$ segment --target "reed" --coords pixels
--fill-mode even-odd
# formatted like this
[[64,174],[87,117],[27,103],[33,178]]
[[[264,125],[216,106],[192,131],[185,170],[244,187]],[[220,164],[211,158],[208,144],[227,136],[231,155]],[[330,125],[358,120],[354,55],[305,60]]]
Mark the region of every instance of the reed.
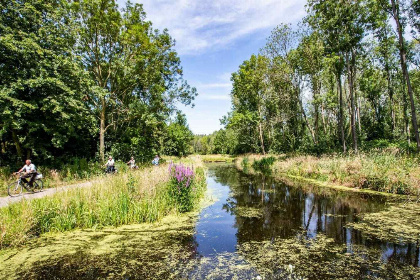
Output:
[[[305,155],[292,157],[280,156],[276,156],[276,161],[272,164],[270,168],[274,176],[280,177],[290,175],[295,177],[299,177],[311,179],[326,183],[359,189],[367,189],[387,193],[413,195],[417,195],[420,190],[420,162],[419,158],[387,151],[378,151],[369,153],[341,155],[339,154],[317,157]],[[264,157],[260,155],[248,155],[237,158],[236,167],[241,170],[249,166],[257,166]]]

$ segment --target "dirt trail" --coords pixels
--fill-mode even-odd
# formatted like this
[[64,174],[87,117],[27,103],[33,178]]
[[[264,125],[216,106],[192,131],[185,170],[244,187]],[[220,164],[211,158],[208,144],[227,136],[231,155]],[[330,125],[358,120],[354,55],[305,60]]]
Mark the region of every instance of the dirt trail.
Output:
[[80,183],[71,185],[45,189],[41,192],[35,193],[24,193],[23,195],[16,197],[12,197],[8,196],[4,197],[0,197],[0,208],[5,207],[9,205],[20,201],[23,199],[28,200],[40,198],[47,196],[50,196],[58,192],[68,191],[69,190],[77,188],[88,187],[92,186],[92,182],[83,182],[85,183]]

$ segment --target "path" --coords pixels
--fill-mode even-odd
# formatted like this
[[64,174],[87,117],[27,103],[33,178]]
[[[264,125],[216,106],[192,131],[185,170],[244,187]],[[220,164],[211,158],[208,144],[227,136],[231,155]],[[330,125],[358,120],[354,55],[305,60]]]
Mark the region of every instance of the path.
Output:
[[47,196],[50,196],[58,192],[69,191],[67,190],[78,188],[87,187],[92,186],[92,182],[85,182],[83,183],[79,183],[77,184],[52,188],[43,189],[43,191],[42,192],[34,193],[24,193],[23,195],[16,197],[12,197],[8,196],[4,197],[0,197],[0,208],[5,207],[9,205],[20,201],[23,199],[28,200],[40,198]]

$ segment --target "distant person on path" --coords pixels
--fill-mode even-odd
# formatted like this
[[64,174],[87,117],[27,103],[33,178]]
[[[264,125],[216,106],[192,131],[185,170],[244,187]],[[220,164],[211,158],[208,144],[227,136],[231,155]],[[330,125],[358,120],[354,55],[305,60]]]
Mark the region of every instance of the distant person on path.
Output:
[[[22,179],[26,184],[27,182],[29,186],[32,187],[37,174],[35,165],[30,162],[32,161],[28,159],[27,161],[26,159],[25,165],[18,171],[13,174],[16,174],[22,172],[26,172],[24,173],[26,174],[22,175]],[[29,183],[26,179],[26,178],[30,178],[29,181]]]
[[127,163],[130,167],[132,169],[137,169],[138,167],[135,163],[134,157],[131,157],[130,161],[127,162]]
[[115,163],[113,158],[111,157],[113,156],[109,156],[107,163],[105,165],[107,169],[106,170],[107,173],[114,172],[115,172]]
[[152,162],[153,165],[157,166],[159,163],[159,159],[160,161],[159,155],[156,155]]

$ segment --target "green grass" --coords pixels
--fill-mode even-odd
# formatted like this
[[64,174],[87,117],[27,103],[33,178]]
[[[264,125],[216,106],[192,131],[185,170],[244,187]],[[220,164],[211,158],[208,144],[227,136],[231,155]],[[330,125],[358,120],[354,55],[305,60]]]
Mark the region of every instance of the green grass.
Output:
[[[118,226],[126,224],[157,221],[172,212],[177,212],[175,204],[169,193],[168,181],[169,177],[166,164],[125,174],[121,174],[104,178],[90,187],[71,190],[49,197],[16,203],[4,208],[0,209],[0,248],[22,245],[30,239],[46,232],[62,232],[75,229],[94,228],[100,228],[106,226]],[[194,202],[196,205],[204,193],[205,185],[205,177],[201,166],[196,166],[196,175],[193,184],[196,193]]]

